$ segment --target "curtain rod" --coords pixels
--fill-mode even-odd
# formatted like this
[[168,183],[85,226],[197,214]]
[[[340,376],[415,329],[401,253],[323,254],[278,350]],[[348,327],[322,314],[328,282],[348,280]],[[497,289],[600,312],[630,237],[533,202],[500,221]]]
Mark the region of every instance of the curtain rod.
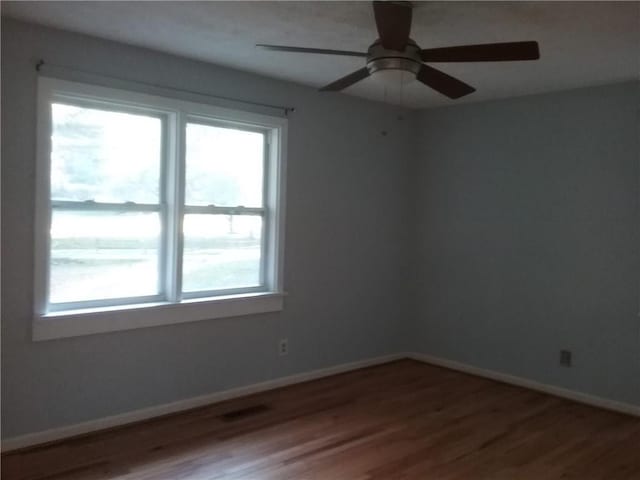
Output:
[[192,95],[196,95],[220,100],[245,104],[260,107],[278,110],[282,110],[285,116],[296,111],[295,107],[263,103],[209,94],[209,93],[163,85],[117,77],[78,69],[71,67],[46,62],[41,58],[35,65],[36,72],[41,73],[43,68],[50,67],[56,69],[65,70],[82,74],[95,76],[101,78],[110,79],[122,82],[140,85],[141,86],[150,87],[162,90],[167,90],[179,93],[184,93]]

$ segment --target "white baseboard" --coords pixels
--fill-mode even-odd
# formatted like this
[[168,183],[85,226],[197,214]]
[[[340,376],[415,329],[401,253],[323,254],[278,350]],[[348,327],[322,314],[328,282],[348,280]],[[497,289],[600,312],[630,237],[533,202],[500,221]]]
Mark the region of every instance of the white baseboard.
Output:
[[498,381],[564,398],[600,408],[640,417],[640,406],[619,402],[574,391],[499,372],[484,369],[470,365],[421,353],[406,353],[392,354],[311,371],[223,391],[199,396],[76,424],[9,438],[3,441],[0,448],[4,452],[50,442],[132,423],[240,397],[299,383],[397,360],[407,358]]
[[421,353],[408,353],[408,357],[422,362],[470,374],[537,391],[596,407],[630,415],[640,417],[640,406],[607,399],[563,388],[542,383],[532,380],[508,374],[481,368],[455,361],[441,358]]
[[408,357],[404,354],[393,354],[379,357],[343,364],[284,377],[219,392],[212,393],[120,414],[53,429],[13,437],[2,441],[1,450],[3,452],[50,442],[105,429],[111,428],[160,416],[187,410],[227,400],[312,380],[341,373],[389,362]]

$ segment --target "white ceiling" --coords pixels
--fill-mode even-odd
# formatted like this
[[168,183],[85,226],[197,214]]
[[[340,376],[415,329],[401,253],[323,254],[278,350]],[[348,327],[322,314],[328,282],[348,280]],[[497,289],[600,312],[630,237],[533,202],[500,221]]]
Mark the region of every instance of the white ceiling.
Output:
[[[312,86],[319,87],[362,67],[365,60],[360,58],[263,51],[253,45],[261,43],[364,51],[377,38],[371,2],[243,2],[3,2],[1,14],[21,19],[171,53]],[[540,43],[541,60],[528,62],[447,64],[433,65],[476,87],[477,91],[463,99],[452,101],[416,82],[403,86],[376,81],[375,75],[349,88],[345,93],[417,108],[485,100],[638,79],[640,74],[640,2],[517,2],[414,2],[412,37],[423,48],[475,43],[534,40]]]

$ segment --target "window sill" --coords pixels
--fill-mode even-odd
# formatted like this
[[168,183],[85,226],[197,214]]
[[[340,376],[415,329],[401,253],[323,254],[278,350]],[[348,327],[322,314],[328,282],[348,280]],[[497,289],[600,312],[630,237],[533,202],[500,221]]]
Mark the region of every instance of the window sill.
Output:
[[38,341],[149,327],[212,319],[282,311],[285,293],[265,293],[245,294],[211,298],[186,300],[179,303],[151,303],[111,307],[54,312],[36,317],[33,324],[32,339]]

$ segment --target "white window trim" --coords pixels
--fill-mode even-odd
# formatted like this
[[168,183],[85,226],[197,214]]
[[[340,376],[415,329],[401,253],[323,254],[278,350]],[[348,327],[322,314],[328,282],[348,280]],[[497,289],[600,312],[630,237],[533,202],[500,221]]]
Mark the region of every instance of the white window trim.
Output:
[[[32,333],[33,340],[42,340],[202,320],[272,312],[282,310],[284,301],[283,279],[285,192],[287,125],[286,118],[233,110],[216,106],[51,78],[40,77],[38,83],[35,218],[34,295],[34,317]],[[50,134],[51,130],[50,105],[53,100],[66,95],[76,99],[85,97],[90,100],[103,99],[129,107],[166,112],[170,121],[185,122],[186,118],[214,118],[224,122],[269,129],[269,165],[265,174],[265,182],[268,186],[264,208],[268,217],[265,221],[266,232],[264,256],[267,260],[264,265],[265,290],[196,298],[180,298],[176,301],[162,301],[49,312],[47,310],[49,255],[49,231],[51,219],[50,180]],[[175,149],[177,145],[166,146]]]

